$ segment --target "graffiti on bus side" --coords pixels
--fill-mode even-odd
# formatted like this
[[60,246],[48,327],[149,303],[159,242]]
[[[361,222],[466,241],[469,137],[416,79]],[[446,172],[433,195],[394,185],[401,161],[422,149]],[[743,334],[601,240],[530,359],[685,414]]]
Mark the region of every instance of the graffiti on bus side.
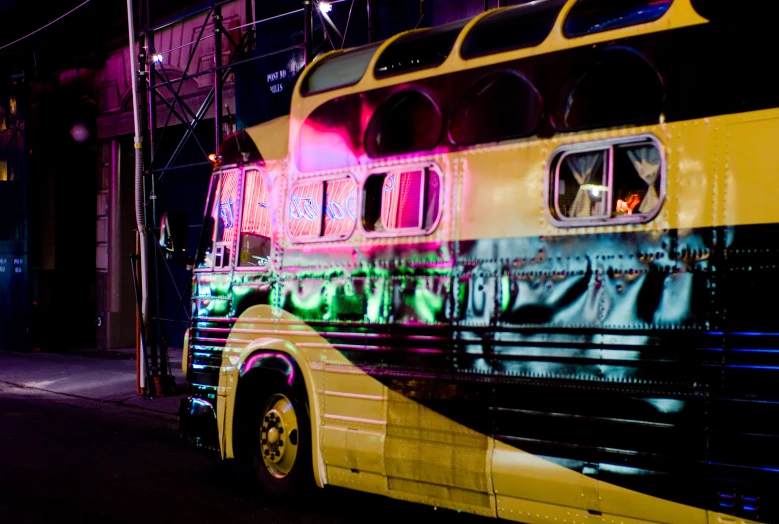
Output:
[[[322,207],[315,196],[291,195],[290,198],[289,219],[294,220],[300,220],[313,221],[321,219]],[[346,197],[342,203],[332,199],[328,193],[325,198],[324,212],[327,216],[329,220],[341,220],[348,219],[352,221],[356,221],[356,189],[353,189]]]

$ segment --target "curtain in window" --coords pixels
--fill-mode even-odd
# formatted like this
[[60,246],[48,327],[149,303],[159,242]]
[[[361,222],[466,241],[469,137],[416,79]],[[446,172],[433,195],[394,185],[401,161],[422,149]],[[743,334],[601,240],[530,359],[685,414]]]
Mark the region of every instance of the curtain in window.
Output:
[[572,155],[567,158],[567,163],[576,181],[580,187],[568,214],[569,218],[588,217],[592,215],[593,200],[588,188],[582,188],[585,184],[590,184],[597,167],[601,166],[602,158],[602,152],[587,154]]
[[639,207],[639,212],[643,214],[651,212],[657,205],[659,201],[659,196],[655,185],[659,175],[660,169],[660,155],[658,150],[654,147],[642,147],[628,150],[627,154],[638,174],[641,178],[648,186],[648,190],[642,202]]

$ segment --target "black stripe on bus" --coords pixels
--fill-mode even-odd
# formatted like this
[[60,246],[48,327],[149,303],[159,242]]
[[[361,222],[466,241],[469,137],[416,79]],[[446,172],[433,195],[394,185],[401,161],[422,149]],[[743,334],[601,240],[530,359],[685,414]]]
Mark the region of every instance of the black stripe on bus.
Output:
[[[773,263],[779,255],[779,225],[761,225],[650,232],[632,232],[559,237],[470,241],[448,245],[450,271],[441,271],[440,246],[389,246],[364,257],[357,266],[389,268],[377,276],[362,269],[287,275],[281,283],[280,304],[318,330],[345,357],[385,385],[463,425],[576,470],[596,469],[601,480],[674,501],[724,512],[713,497],[717,490],[739,485],[753,491],[779,494],[779,434],[772,423],[779,415],[779,328],[775,327],[774,310],[758,298],[779,296],[779,275]],[[377,293],[391,297],[385,324],[366,322],[367,304],[358,297]],[[313,307],[307,297],[334,293],[335,300]],[[310,257],[326,268],[328,255],[312,251]],[[420,288],[437,299],[417,302]],[[432,302],[443,304],[431,315]],[[293,303],[309,305],[297,310]]]

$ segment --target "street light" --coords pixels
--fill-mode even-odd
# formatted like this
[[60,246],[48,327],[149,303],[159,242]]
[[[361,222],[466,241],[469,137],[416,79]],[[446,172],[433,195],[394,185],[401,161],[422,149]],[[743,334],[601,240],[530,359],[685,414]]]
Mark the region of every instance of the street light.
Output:
[[326,14],[332,11],[332,5],[328,2],[318,2],[318,6],[320,10],[323,14]]

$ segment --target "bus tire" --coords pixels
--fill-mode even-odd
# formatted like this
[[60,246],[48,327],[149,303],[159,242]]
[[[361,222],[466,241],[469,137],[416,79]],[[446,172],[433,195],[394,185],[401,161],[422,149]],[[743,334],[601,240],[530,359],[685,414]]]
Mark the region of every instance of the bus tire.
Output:
[[259,375],[254,397],[253,408],[244,414],[249,417],[249,447],[256,476],[263,491],[274,497],[284,497],[299,493],[310,488],[313,484],[311,429],[309,414],[304,386],[298,383],[289,384],[287,377],[281,372],[274,370],[256,370]]

